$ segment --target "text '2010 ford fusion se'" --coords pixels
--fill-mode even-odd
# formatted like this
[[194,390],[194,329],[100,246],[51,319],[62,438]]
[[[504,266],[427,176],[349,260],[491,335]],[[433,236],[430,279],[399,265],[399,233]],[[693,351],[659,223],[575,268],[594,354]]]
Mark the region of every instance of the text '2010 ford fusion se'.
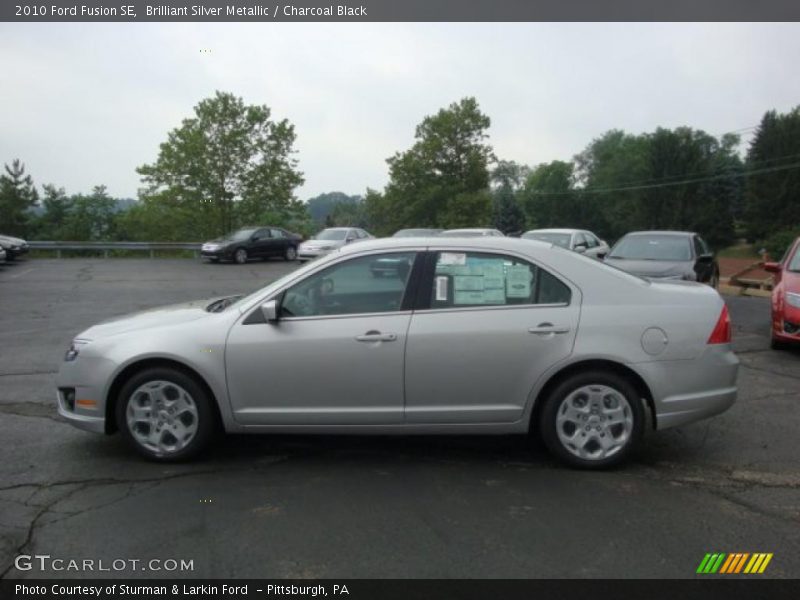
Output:
[[[731,328],[726,305],[714,289],[692,281],[650,281],[544,242],[496,237],[472,238],[433,238],[378,239],[341,248],[248,295],[172,306],[115,319],[89,328],[73,340],[57,377],[59,413],[77,427],[104,433],[120,432],[138,452],[157,461],[189,459],[208,445],[217,430],[240,433],[539,434],[554,456],[573,467],[598,468],[616,465],[631,455],[648,427],[662,429],[686,424],[723,412],[735,402],[738,361],[731,348]],[[389,271],[375,265],[396,265]]]

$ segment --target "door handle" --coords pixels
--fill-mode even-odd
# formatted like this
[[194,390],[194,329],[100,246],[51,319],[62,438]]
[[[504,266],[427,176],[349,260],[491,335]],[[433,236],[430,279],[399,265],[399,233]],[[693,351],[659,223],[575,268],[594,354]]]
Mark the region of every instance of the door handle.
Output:
[[556,326],[550,323],[542,323],[537,326],[528,328],[528,332],[534,334],[564,334],[570,332],[570,327],[566,326]]
[[397,340],[397,335],[393,333],[382,333],[375,331],[370,331],[363,335],[359,335],[355,337],[355,340],[359,342],[379,342],[384,341],[389,342]]

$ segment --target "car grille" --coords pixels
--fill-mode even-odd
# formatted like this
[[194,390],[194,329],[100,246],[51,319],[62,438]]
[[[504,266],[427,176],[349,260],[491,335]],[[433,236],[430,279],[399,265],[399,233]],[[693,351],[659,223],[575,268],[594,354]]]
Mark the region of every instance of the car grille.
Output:
[[800,333],[800,324],[793,323],[788,321],[784,320],[783,326],[784,332],[790,334],[795,335]]

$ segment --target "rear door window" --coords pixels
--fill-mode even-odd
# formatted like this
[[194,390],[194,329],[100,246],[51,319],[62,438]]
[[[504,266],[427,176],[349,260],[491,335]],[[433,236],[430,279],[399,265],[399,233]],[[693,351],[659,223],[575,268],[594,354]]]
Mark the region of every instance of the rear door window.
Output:
[[519,258],[505,255],[470,252],[438,252],[436,256],[436,264],[430,298],[430,308],[447,308],[544,304],[569,304],[571,297],[570,288],[549,272]]

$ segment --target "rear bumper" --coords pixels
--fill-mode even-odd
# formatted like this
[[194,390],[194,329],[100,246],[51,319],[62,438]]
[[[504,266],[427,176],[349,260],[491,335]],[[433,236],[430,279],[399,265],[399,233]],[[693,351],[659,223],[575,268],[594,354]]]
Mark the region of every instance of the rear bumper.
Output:
[[637,364],[638,369],[652,390],[657,430],[684,425],[716,415],[729,409],[736,401],[738,389],[736,383],[739,365],[739,360],[728,345],[713,345],[707,347],[699,357],[689,360],[660,361]]

